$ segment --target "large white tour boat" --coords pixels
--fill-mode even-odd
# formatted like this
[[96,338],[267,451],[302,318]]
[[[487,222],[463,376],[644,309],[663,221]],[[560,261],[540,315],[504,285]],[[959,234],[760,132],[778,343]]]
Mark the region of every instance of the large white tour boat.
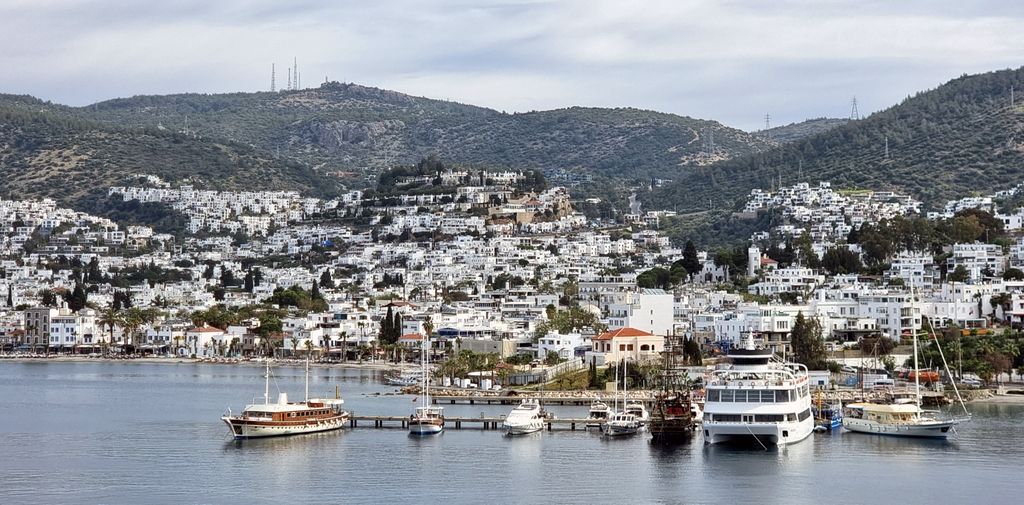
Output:
[[728,354],[731,364],[714,372],[707,384],[703,418],[703,431],[705,442],[710,444],[734,441],[753,440],[762,445],[781,445],[799,442],[811,434],[814,428],[807,368],[801,364],[776,361],[771,350],[756,348],[751,334],[746,334],[743,348],[732,348]]
[[265,377],[265,390],[263,403],[248,404],[240,415],[233,415],[230,411],[221,418],[228,426],[231,434],[235,439],[257,438],[311,433],[341,429],[349,419],[349,413],[341,408],[343,401],[337,393],[334,399],[309,398],[309,364],[307,359],[306,370],[306,400],[301,402],[290,403],[286,393],[280,393],[276,403],[269,402],[270,361],[267,362]]

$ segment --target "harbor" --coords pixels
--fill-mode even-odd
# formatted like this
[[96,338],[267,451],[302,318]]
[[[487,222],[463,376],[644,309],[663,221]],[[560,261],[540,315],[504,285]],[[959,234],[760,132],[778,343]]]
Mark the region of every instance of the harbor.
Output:
[[[766,479],[788,482],[764,499],[773,502],[804,503],[858,495],[864,486],[855,479],[834,479],[834,475],[878,474],[871,488],[894,501],[917,503],[921,496],[905,486],[907,471],[928,482],[930,491],[951,501],[980,496],[1001,501],[1014,499],[1005,489],[1005,473],[992,471],[995,463],[1012,468],[1023,461],[1011,441],[1024,435],[1019,419],[1024,415],[1024,403],[978,403],[971,406],[976,418],[950,441],[908,440],[840,432],[816,434],[799,443],[772,450],[704,446],[699,437],[683,445],[653,444],[649,435],[609,438],[572,422],[587,416],[583,405],[546,406],[557,418],[541,432],[515,437],[501,435],[500,420],[513,406],[493,404],[446,404],[446,431],[435,437],[409,436],[401,429],[415,398],[382,383],[380,370],[315,368],[311,372],[310,395],[322,395],[338,388],[355,423],[334,432],[233,442],[217,417],[228,406],[263,393],[263,368],[202,364],[9,362],[0,367],[0,435],[4,440],[5,457],[0,460],[0,484],[9,503],[190,503],[190,489],[201,486],[207,503],[251,503],[246,490],[261,489],[260,503],[290,499],[317,502],[327,493],[360,503],[435,501],[460,504],[506,502],[510,486],[522,500],[543,501],[568,478],[593,483],[575,488],[571,502],[743,502]],[[271,395],[283,391],[301,400],[304,371],[300,366],[274,368]],[[615,461],[616,482],[609,481],[603,461]],[[39,481],[47,471],[64,476],[41,487]],[[452,497],[449,479],[457,478],[463,491]],[[25,463],[42,454],[53,455],[35,463]],[[382,477],[390,482],[385,491],[380,484]],[[55,399],[42,405],[39,398]],[[827,488],[815,484],[829,480]]]

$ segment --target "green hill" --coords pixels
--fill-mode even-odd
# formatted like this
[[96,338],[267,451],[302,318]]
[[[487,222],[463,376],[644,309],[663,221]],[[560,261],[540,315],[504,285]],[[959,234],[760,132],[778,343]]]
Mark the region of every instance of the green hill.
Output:
[[768,188],[800,182],[830,181],[838,188],[891,189],[908,192],[931,206],[975,192],[985,192],[1008,188],[1019,183],[1024,176],[1024,107],[1019,99],[1014,107],[1010,107],[1010,89],[1024,90],[1024,68],[960,77],[929,91],[919,93],[890,108],[860,120],[769,150],[736,158],[709,166],[688,169],[672,183],[644,196],[649,205],[680,210],[702,210],[711,207],[723,212],[733,209],[752,188]]
[[49,197],[64,205],[87,211],[101,211],[108,206],[107,191],[109,186],[127,184],[138,174],[155,175],[173,183],[192,183],[213,189],[229,190],[266,188],[299,190],[311,194],[330,194],[338,189],[337,183],[298,163],[275,159],[264,151],[235,142],[211,138],[197,138],[156,128],[127,128],[91,121],[73,109],[42,102],[32,97],[0,96],[0,177],[4,181],[0,188],[0,198],[28,198]]
[[[673,178],[683,167],[704,165],[772,147],[771,143],[757,136],[710,121],[636,109],[572,108],[538,112],[508,114],[489,109],[445,101],[417,97],[352,84],[326,83],[318,88],[295,91],[208,95],[192,94],[135,97],[108,101],[73,110],[80,117],[110,124],[187,131],[204,138],[221,138],[243,143],[313,167],[322,172],[364,176],[363,183],[384,168],[400,164],[411,164],[432,153],[449,163],[543,169],[550,175],[584,174],[645,182],[651,177]],[[705,137],[714,136],[714,151]]]
[[828,118],[815,118],[796,123],[771,128],[767,130],[762,130],[755,133],[767,138],[779,145],[796,141],[825,132],[834,128],[844,125],[850,121],[848,119]]

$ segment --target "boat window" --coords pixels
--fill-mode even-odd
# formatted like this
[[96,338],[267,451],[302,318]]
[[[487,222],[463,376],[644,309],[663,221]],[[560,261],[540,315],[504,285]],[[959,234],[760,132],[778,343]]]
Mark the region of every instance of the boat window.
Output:
[[756,422],[780,422],[784,421],[785,415],[781,414],[759,414],[754,416]]
[[708,390],[706,401],[711,402],[716,402],[720,401],[721,394],[719,390]]
[[802,421],[810,417],[811,413],[810,414],[810,409],[807,409],[802,412],[800,412],[798,417],[800,421]]
[[740,422],[740,415],[736,414],[712,414],[712,422]]
[[760,393],[760,402],[767,403],[774,402],[774,391],[770,390],[761,390]]
[[721,402],[733,402],[735,397],[735,390],[721,390]]

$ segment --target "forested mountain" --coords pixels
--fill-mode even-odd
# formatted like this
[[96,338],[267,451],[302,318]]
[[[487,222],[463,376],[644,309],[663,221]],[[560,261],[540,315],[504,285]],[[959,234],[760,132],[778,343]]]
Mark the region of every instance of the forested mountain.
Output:
[[801,182],[831,181],[835,188],[893,189],[908,192],[929,204],[940,204],[947,199],[1010,187],[1024,180],[1024,106],[1019,99],[1011,108],[1010,89],[1024,90],[1024,68],[960,77],[929,91],[919,93],[890,108],[825,132],[769,150],[702,167],[688,168],[670,184],[644,196],[651,205],[682,210],[702,210],[710,207],[725,210],[733,208],[753,188],[769,188]]
[[758,134],[778,144],[783,144],[799,140],[822,133],[847,123],[849,119],[829,118],[818,118],[776,127],[756,132]]
[[352,84],[326,83],[317,88],[294,91],[208,95],[196,94],[134,97],[103,102],[74,110],[79,117],[117,125],[186,131],[203,138],[221,138],[236,141],[316,168],[320,171],[372,176],[381,170],[399,164],[411,164],[432,153],[449,163],[521,168],[540,168],[551,174],[581,174],[647,182],[650,177],[673,178],[684,166],[699,166],[768,148],[773,144],[758,136],[724,126],[716,122],[629,108],[604,109],[578,107],[547,111],[511,114],[452,102],[422,98]]
[[0,96],[0,192],[0,198],[49,197],[66,206],[91,211],[101,210],[108,204],[106,196],[109,186],[130,183],[136,174],[150,174],[178,183],[188,182],[212,189],[295,189],[310,194],[327,194],[336,190],[337,184],[301,164],[274,158],[266,152],[235,142],[211,138],[197,138],[156,128],[123,128],[86,119],[72,109],[45,103],[32,97]]

